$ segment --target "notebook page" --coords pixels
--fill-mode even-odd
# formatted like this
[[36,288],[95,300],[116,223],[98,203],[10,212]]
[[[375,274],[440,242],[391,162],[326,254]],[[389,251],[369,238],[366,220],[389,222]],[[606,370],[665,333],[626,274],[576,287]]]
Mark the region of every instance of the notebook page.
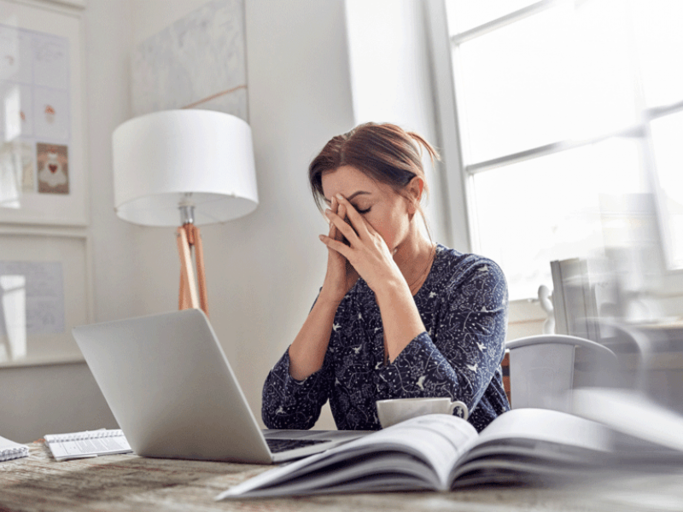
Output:
[[0,437],[0,462],[2,462],[18,458],[27,457],[29,451],[28,446],[14,442],[1,436]]
[[45,439],[53,455],[56,460],[61,460],[77,458],[94,457],[100,455],[105,455],[127,453],[132,453],[132,450],[121,430],[101,430],[97,431],[89,431],[70,434],[46,435]]

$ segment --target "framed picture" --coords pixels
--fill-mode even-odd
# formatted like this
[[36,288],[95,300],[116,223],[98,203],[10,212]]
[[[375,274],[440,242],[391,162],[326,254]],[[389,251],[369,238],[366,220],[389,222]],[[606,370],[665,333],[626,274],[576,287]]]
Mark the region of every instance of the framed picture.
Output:
[[0,121],[0,223],[84,226],[88,224],[87,182],[84,151],[84,101],[82,59],[82,26],[81,11],[55,2],[25,3],[0,0]]
[[65,230],[53,229],[48,233],[41,229],[14,231],[3,228],[0,232],[0,335],[0,367],[45,364],[60,362],[83,361],[82,355],[71,333],[73,326],[89,323],[93,317],[88,238],[77,230]]

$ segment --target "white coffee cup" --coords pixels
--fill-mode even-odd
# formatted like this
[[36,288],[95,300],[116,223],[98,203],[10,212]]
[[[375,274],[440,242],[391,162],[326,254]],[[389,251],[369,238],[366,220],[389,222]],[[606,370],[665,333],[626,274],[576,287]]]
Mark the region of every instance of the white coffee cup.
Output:
[[466,404],[460,401],[452,401],[448,398],[436,398],[413,398],[378,400],[376,403],[379,420],[383,428],[385,428],[408,419],[419,416],[429,414],[447,414],[452,415],[455,411],[457,416],[467,420],[469,412]]

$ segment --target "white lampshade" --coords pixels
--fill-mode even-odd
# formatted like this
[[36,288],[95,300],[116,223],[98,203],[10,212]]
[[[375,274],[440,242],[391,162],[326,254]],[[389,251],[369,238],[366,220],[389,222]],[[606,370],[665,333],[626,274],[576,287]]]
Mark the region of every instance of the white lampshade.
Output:
[[176,226],[180,224],[179,205],[194,206],[194,224],[199,225],[228,221],[251,213],[258,206],[258,200],[251,132],[249,125],[239,118],[225,113],[203,110],[176,110],[153,113],[129,120],[118,127],[113,134],[113,156],[115,208],[119,217],[130,222],[150,226]]

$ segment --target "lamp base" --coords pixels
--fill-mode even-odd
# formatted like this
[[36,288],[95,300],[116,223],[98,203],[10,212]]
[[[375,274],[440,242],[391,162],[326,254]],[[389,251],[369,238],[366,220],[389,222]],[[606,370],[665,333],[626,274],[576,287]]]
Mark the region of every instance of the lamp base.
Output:
[[[191,308],[202,309],[208,318],[208,298],[207,294],[202,242],[199,228],[191,223],[186,223],[177,228],[177,242],[181,266],[179,298],[179,310]],[[193,245],[195,249],[196,271],[196,282],[192,258],[192,249]]]

